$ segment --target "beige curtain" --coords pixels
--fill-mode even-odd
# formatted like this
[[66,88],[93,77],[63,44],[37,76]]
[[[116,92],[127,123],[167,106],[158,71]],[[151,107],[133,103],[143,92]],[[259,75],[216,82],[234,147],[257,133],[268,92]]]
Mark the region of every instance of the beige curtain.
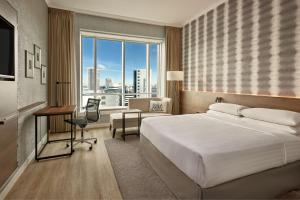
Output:
[[[74,30],[73,13],[69,11],[61,10],[57,9],[49,8],[48,13],[48,80],[48,105],[53,106],[76,105],[76,91],[75,60],[74,37]],[[69,128],[65,124],[62,116],[56,117],[51,117],[51,132],[60,132],[65,131]],[[58,82],[61,84],[56,84]]]
[[[167,71],[179,71],[183,69],[181,69],[182,61],[182,30],[181,28],[171,27],[166,27],[166,67]],[[173,82],[175,81],[169,82],[167,80],[167,97],[172,98],[173,102],[172,113],[175,114],[179,114],[180,112],[180,97],[181,85],[183,85],[179,82]]]

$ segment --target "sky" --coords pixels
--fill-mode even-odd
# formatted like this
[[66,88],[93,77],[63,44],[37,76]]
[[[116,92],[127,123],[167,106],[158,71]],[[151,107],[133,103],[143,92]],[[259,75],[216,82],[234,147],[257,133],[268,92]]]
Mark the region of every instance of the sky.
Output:
[[[121,83],[122,79],[121,66],[122,60],[122,44],[120,41],[104,40],[96,40],[97,54],[97,67],[100,68],[100,84],[104,86],[106,78],[111,78],[114,83]],[[142,43],[125,42],[125,85],[133,85],[133,71],[137,69],[146,69],[146,44]],[[93,49],[93,38],[84,37],[82,40],[82,44],[83,80],[83,84],[87,78],[87,68],[94,66]],[[152,70],[152,85],[157,83],[157,44],[150,44],[150,66]]]

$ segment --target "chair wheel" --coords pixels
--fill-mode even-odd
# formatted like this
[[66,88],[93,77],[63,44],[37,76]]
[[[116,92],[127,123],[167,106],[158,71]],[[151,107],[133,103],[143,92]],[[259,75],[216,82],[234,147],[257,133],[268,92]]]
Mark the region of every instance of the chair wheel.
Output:
[[97,138],[95,141],[94,139],[94,144],[98,143],[97,142]]
[[89,150],[92,150],[92,146],[91,147],[90,145]]

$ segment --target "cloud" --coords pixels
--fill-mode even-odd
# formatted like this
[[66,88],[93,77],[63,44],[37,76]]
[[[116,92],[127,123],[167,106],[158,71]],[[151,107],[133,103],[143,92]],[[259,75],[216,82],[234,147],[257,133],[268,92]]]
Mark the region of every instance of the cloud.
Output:
[[102,71],[110,72],[108,71],[115,72],[121,72],[121,68],[120,70],[116,69],[112,69],[112,67],[108,67],[107,65],[102,64],[98,64],[97,67],[99,69]]
[[97,67],[98,69],[102,70],[106,70],[108,68],[106,66],[102,64],[98,64]]

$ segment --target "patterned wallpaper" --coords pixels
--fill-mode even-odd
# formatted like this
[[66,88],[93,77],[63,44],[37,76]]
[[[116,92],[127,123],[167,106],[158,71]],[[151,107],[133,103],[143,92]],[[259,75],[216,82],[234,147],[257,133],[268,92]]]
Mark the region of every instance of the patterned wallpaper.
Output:
[[183,29],[183,59],[184,81],[184,89],[192,91],[206,91],[251,94],[282,96],[300,96],[300,0],[228,0],[194,20],[185,25]]

